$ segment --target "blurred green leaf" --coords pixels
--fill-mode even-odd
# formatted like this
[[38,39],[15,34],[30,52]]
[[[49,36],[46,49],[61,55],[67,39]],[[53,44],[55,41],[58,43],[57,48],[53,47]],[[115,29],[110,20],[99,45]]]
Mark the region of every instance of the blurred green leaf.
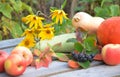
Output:
[[11,13],[13,10],[11,6],[7,3],[0,3],[0,12],[5,16],[11,19]]
[[59,9],[56,7],[50,7],[50,11],[53,11]]
[[11,3],[13,7],[16,12],[20,12],[22,9],[22,4],[21,0],[10,0]]
[[21,28],[20,23],[13,21],[8,19],[3,16],[2,19],[2,25],[7,27],[7,30],[8,28],[14,38],[20,37],[21,36],[23,32]]
[[63,9],[65,7],[67,0],[64,0],[63,4],[61,5],[61,9]]
[[22,2],[22,8],[23,10],[27,10],[29,13],[33,14],[33,11],[31,7],[26,4]]
[[89,67],[90,67],[90,62],[88,61],[84,62],[78,62],[78,63],[81,67],[85,69]]
[[92,49],[91,51],[86,51],[87,54],[96,54],[100,51],[99,50],[98,48],[94,48],[96,49]]
[[56,53],[57,57],[60,61],[68,61],[70,59],[65,55],[67,54],[61,53]]
[[86,39],[84,39],[83,43],[85,47],[86,50],[88,51],[92,51],[95,47],[95,41],[96,43],[95,38],[96,37],[92,37],[91,36],[87,37]]
[[84,48],[82,44],[82,43],[77,42],[74,44],[75,50],[77,50],[78,52],[82,52]]
[[102,0],[101,2],[101,6],[102,8],[104,4],[109,2],[113,2],[113,0]]
[[0,40],[2,40],[2,35],[0,30]]
[[110,8],[111,16],[118,16],[120,14],[120,10],[119,5],[112,5],[108,8]]
[[23,32],[21,28],[20,23],[14,22],[15,21],[11,22],[11,23],[10,27],[11,25],[11,30],[10,30],[12,34],[12,35],[14,38],[21,37],[21,36]]
[[97,16],[105,18],[110,17],[110,12],[108,8],[109,7],[103,7],[105,8],[100,7],[96,7],[95,6],[94,11],[96,15]]

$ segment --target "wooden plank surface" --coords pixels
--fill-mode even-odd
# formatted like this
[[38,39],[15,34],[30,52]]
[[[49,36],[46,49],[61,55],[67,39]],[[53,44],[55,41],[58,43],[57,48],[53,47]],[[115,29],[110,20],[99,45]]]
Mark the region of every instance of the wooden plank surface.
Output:
[[100,65],[99,66],[93,67],[86,69],[82,69],[68,72],[55,75],[48,76],[51,77],[120,77],[120,65],[114,66]]
[[11,50],[24,38],[15,38],[17,39],[12,39],[0,41],[0,49],[7,51],[9,54]]
[[[27,68],[23,74],[18,77],[120,77],[120,65],[116,66],[111,66],[105,65],[105,64],[101,62],[95,61],[91,63],[91,67],[87,69],[73,69],[69,68],[66,62],[54,61],[53,61],[48,68],[43,67],[38,69],[34,69],[36,68],[30,66],[28,67]],[[8,40],[0,41],[0,49],[6,50],[9,54],[10,52],[22,39],[23,38],[18,38],[16,39],[12,39]],[[11,77],[5,73],[0,73],[0,77]]]

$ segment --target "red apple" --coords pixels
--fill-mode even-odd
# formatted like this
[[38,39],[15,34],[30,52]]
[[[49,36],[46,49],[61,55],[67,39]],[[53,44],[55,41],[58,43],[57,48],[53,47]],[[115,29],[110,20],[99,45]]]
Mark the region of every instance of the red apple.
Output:
[[23,74],[24,70],[25,72],[26,67],[26,63],[24,59],[21,55],[15,54],[11,54],[6,60],[4,66],[5,70],[7,74],[13,76],[17,76]]
[[31,64],[33,60],[33,55],[31,51],[26,47],[22,46],[19,46],[15,48],[11,51],[11,54],[18,54],[24,57],[24,58],[26,62],[26,64],[27,66]]
[[8,53],[3,50],[0,50],[0,72],[4,72],[4,63],[7,58],[9,55]]
[[106,44],[102,49],[102,50],[101,54],[104,62],[109,65],[116,65],[120,64],[120,44]]

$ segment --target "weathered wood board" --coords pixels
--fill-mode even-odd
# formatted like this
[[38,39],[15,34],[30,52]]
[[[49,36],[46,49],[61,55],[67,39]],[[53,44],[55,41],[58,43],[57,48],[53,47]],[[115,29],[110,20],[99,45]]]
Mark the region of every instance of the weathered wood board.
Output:
[[[49,65],[49,67],[47,68],[43,67],[38,69],[34,69],[36,68],[30,66],[28,67],[27,68],[23,74],[18,77],[120,77],[120,65],[115,66],[111,66],[105,65],[105,64],[101,62],[95,61],[91,63],[91,67],[87,69],[73,69],[69,68],[66,62],[54,61]],[[0,49],[2,49],[8,52],[9,54],[10,52],[22,39],[23,38],[18,38],[16,39],[12,39],[8,40],[0,41]],[[0,77],[11,77],[5,73],[0,73]]]
[[82,69],[68,72],[55,75],[49,76],[52,77],[120,77],[120,65],[116,66],[112,66],[102,65],[98,65],[100,66],[91,67],[87,69]]
[[15,38],[17,39],[13,39],[0,41],[0,49],[7,51],[9,54],[11,50],[24,38]]

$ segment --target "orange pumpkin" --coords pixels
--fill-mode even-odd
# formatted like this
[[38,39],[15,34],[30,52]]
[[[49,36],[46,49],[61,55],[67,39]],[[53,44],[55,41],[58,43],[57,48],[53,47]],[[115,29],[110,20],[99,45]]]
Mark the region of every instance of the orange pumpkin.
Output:
[[115,44],[120,44],[120,17],[113,17],[109,18],[102,22],[100,26],[98,28],[97,33],[97,37],[98,41],[101,45],[105,45],[110,43]]

